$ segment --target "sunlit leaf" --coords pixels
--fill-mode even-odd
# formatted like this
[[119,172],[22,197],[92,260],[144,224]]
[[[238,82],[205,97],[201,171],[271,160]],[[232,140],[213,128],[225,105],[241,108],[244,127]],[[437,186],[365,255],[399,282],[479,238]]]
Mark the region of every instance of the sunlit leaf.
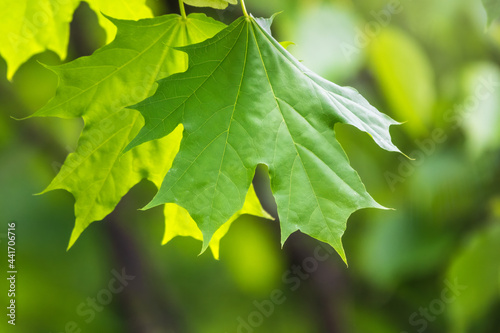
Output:
[[[2,17],[0,24],[0,55],[6,60],[8,67],[7,76],[10,80],[19,67],[32,56],[46,50],[54,51],[62,59],[66,58],[69,35],[69,25],[72,20],[73,13],[82,0],[41,0],[37,1],[27,0],[18,1],[0,1],[0,10]],[[106,30],[108,42],[114,38],[116,30],[114,25],[104,18],[103,13],[121,19],[139,19],[153,16],[150,10],[145,4],[145,0],[120,1],[116,0],[86,0],[91,8],[96,12],[100,25]]]
[[[82,117],[86,123],[76,151],[68,156],[60,172],[45,191],[64,189],[72,193],[76,198],[75,209],[76,221],[70,242],[70,247],[91,222],[101,220],[112,212],[122,197],[142,179],[148,179],[159,187],[178,150],[182,134],[182,126],[166,137],[137,148],[121,157],[121,152],[143,125],[143,120],[139,113],[123,108],[131,103],[140,101],[154,92],[155,80],[187,69],[187,55],[173,48],[202,41],[224,28],[223,24],[200,14],[191,14],[186,20],[177,15],[171,15],[136,21],[111,20],[119,28],[116,40],[95,52],[92,56],[80,58],[67,64],[52,68],[60,77],[60,84],[56,96],[33,116],[52,116],[64,118]],[[172,215],[166,210],[167,233],[171,233],[172,223]],[[249,206],[261,208],[255,195],[250,197]],[[191,218],[185,213],[179,223],[189,224]],[[238,214],[258,211],[248,209]],[[263,216],[262,209],[256,215]]]

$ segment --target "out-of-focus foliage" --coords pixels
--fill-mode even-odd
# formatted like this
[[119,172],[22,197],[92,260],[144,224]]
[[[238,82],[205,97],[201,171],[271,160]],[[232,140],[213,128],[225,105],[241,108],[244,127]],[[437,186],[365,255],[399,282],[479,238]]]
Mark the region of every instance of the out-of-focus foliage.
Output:
[[[287,38],[293,38],[294,45],[293,52],[298,59],[303,61],[306,66],[315,72],[321,73],[334,82],[341,80],[346,80],[359,70],[362,64],[363,58],[363,52],[360,50],[342,49],[343,46],[356,38],[356,29],[360,19],[357,13],[340,4],[322,4],[318,6],[305,6],[301,13],[290,26],[290,31],[287,35]],[[278,21],[289,19],[287,11],[278,17]],[[318,52],[318,45],[321,45],[321,52]]]
[[[498,79],[500,43],[500,24],[494,20],[486,31],[487,15],[481,0],[401,1],[402,10],[390,16],[389,23],[376,34],[371,34],[366,47],[357,47],[356,37],[391,2],[383,0],[275,0],[246,0],[248,10],[256,16],[268,16],[284,9],[272,28],[277,39],[295,42],[287,49],[309,67],[338,84],[354,86],[380,110],[405,123],[391,131],[399,147],[416,160],[380,151],[371,138],[348,126],[336,126],[337,137],[368,189],[380,203],[396,211],[365,210],[352,215],[344,240],[350,266],[346,269],[340,259],[319,247],[329,257],[310,273],[293,270],[303,264],[314,269],[311,259],[320,243],[296,234],[281,249],[278,223],[249,217],[237,219],[221,243],[220,261],[215,261],[208,253],[198,257],[199,245],[194,239],[177,237],[167,247],[159,246],[164,233],[161,208],[139,213],[135,208],[149,202],[154,185],[143,182],[134,187],[111,217],[92,226],[68,253],[64,252],[74,219],[71,194],[60,191],[34,197],[54,176],[68,153],[75,149],[82,124],[77,120],[42,119],[17,122],[8,116],[25,117],[44,105],[56,89],[56,77],[35,61],[58,65],[58,56],[47,51],[24,64],[10,82],[0,79],[0,210],[3,220],[0,229],[0,253],[6,253],[4,220],[18,221],[18,276],[19,332],[64,332],[68,322],[75,321],[83,332],[128,332],[140,326],[143,332],[162,331],[176,318],[185,324],[175,332],[235,332],[250,320],[254,332],[322,333],[326,332],[489,333],[500,331],[500,274],[498,270],[500,201],[500,150],[498,146]],[[404,56],[425,59],[394,75],[432,75],[434,95],[423,131],[417,131],[411,119],[425,116],[408,101],[400,104],[405,111],[419,113],[407,116],[395,107],[382,78],[395,71],[375,63],[371,53],[379,37],[397,31],[421,55],[408,55],[399,49],[389,61],[405,65]],[[106,288],[112,276],[111,270],[124,267],[138,277],[122,293],[117,295],[88,322],[75,311],[79,305]],[[75,12],[81,25],[72,28],[69,55],[74,58],[83,44],[95,51],[104,32],[93,29],[98,17],[83,5]],[[255,314],[275,290],[282,291],[286,299],[267,316]],[[254,184],[260,199],[271,212],[274,204],[264,179],[258,177]],[[235,5],[224,11],[205,10],[227,24],[242,12]],[[151,1],[157,15],[178,10],[175,2]],[[350,61],[342,55],[346,44],[356,47],[356,52]],[[321,35],[326,45],[306,46]],[[342,25],[319,17],[334,17],[349,23]],[[419,91],[425,79],[407,83]],[[78,40],[78,30],[95,31]],[[6,64],[1,62],[0,77],[6,77]],[[454,283],[468,288],[450,292]],[[331,65],[323,51],[334,53]],[[0,290],[7,290],[6,280],[0,281]],[[0,331],[11,332],[2,320]]]
[[482,0],[485,7],[487,11],[488,20],[488,24],[491,24],[499,15],[500,17],[500,1],[496,0]]
[[[176,204],[165,204],[164,210],[165,220],[165,231],[162,244],[166,244],[174,238],[178,236],[191,237],[203,242],[203,235],[196,223],[191,217],[186,209]],[[215,259],[219,259],[220,241],[227,233],[233,222],[241,216],[246,214],[266,218],[272,220],[272,216],[267,213],[263,208],[254,190],[253,186],[250,186],[243,207],[239,210],[215,232],[210,241],[209,246],[213,254]]]
[[500,262],[497,257],[500,252],[500,225],[499,221],[495,221],[490,225],[486,226],[483,230],[479,230],[472,235],[465,245],[464,249],[457,253],[452,260],[446,276],[449,282],[455,280],[460,281],[461,287],[460,294],[455,301],[450,306],[450,316],[452,327],[454,332],[467,332],[469,327],[482,327],[481,322],[485,316],[489,314],[492,304],[497,301],[499,296],[498,281],[500,270]]
[[465,99],[464,103],[473,105],[475,107],[471,110],[465,110],[460,118],[467,141],[467,146],[470,154],[474,157],[480,157],[489,151],[495,150],[500,147],[500,109],[500,69],[493,63],[471,63],[468,67],[464,68],[462,79]]

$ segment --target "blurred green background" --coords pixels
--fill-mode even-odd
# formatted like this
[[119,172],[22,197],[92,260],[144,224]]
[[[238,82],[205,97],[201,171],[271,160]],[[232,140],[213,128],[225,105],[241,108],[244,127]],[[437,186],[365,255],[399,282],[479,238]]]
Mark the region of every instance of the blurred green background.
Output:
[[[278,223],[245,216],[238,220],[221,243],[221,261],[215,261],[208,252],[198,257],[200,242],[189,238],[177,238],[166,246],[161,246],[164,227],[161,208],[138,212],[154,195],[154,185],[143,181],[124,197],[117,210],[102,222],[93,223],[69,252],[65,251],[74,222],[73,197],[63,190],[33,197],[50,183],[69,152],[74,151],[83,122],[48,118],[14,121],[34,112],[54,95],[58,78],[38,63],[61,64],[55,53],[47,52],[36,56],[21,67],[11,82],[5,80],[6,64],[0,59],[0,198],[2,271],[5,266],[7,221],[17,221],[17,326],[9,328],[3,313],[0,332],[205,332],[293,332],[409,333],[413,332],[490,333],[500,332],[500,22],[495,22],[486,30],[486,14],[480,0],[405,1],[371,0],[247,0],[247,9],[256,16],[266,16],[285,10],[275,21],[274,34],[280,40],[295,42],[288,50],[316,72],[334,82],[355,87],[378,109],[405,123],[391,130],[395,143],[414,160],[380,150],[367,135],[347,126],[336,126],[337,135],[371,195],[392,211],[363,210],[350,217],[344,240],[350,268],[318,242],[302,234],[294,234],[281,250]],[[103,45],[105,38],[94,13],[82,2],[72,21],[69,60],[91,53]],[[255,185],[264,207],[277,216],[264,169],[257,172]],[[225,11],[188,8],[188,12],[202,12],[228,23],[241,14],[240,6],[231,6]],[[109,293],[109,283],[121,269],[133,277],[120,293]],[[157,16],[178,11],[177,1],[148,1]],[[8,289],[5,277],[0,282],[2,300]],[[92,298],[106,302],[93,308],[89,305]]]

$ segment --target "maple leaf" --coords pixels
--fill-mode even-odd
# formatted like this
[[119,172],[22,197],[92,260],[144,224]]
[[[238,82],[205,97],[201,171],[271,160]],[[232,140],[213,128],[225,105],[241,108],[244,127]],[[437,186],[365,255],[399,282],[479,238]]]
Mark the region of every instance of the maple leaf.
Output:
[[[18,68],[32,56],[47,50],[52,50],[62,59],[66,59],[69,36],[69,25],[72,20],[73,14],[82,0],[20,0],[16,1],[0,1],[0,13],[4,14],[0,23],[0,55],[7,61],[7,78],[11,79]],[[105,29],[108,43],[114,38],[117,29],[101,13],[122,19],[137,19],[151,17],[152,13],[143,0],[120,1],[116,0],[85,0],[95,12],[101,26]]]
[[[90,223],[100,220],[113,211],[120,200],[131,188],[143,179],[148,179],[159,187],[178,150],[182,135],[182,127],[172,132],[169,136],[149,143],[121,156],[123,149],[139,131],[144,121],[138,112],[123,108],[128,105],[146,98],[153,92],[156,80],[177,72],[185,71],[187,67],[187,55],[173,48],[202,41],[222,30],[225,25],[201,14],[191,14],[185,19],[176,14],[137,21],[110,19],[118,28],[117,37],[112,43],[96,51],[92,56],[84,57],[63,65],[50,68],[59,75],[60,82],[56,96],[32,116],[44,117],[49,116],[65,118],[83,117],[85,124],[76,151],[69,155],[59,173],[44,192],[57,189],[65,189],[75,196],[75,210],[76,220],[69,244],[70,248]],[[171,237],[175,235],[174,230],[180,234],[197,236],[197,232],[190,227],[190,215],[181,213],[174,207],[165,210],[166,220],[166,233]],[[248,203],[233,218],[249,212],[255,215],[269,217],[263,211],[251,188]],[[212,247],[214,255],[218,257],[218,240],[214,240]],[[186,227],[170,225],[176,223],[174,215],[181,219],[177,222]]]
[[193,6],[200,7],[210,7],[218,9],[223,9],[227,8],[229,4],[236,4],[239,2],[236,0],[184,0],[183,2],[186,4]]
[[186,209],[202,231],[205,249],[214,234],[243,204],[258,164],[266,164],[269,169],[272,191],[276,200],[281,226],[282,244],[292,232],[299,230],[332,245],[345,261],[341,238],[346,228],[346,220],[356,210],[369,207],[382,208],[367,192],[358,175],[350,166],[347,157],[335,137],[333,128],[336,123],[346,123],[370,134],[379,146],[390,151],[399,151],[391,142],[389,127],[397,122],[376,110],[355,89],[338,86],[314,74],[295,59],[271,36],[269,28],[272,20],[242,17],[212,38],[202,43],[181,48],[189,55],[189,69],[159,81],[159,87],[153,96],[131,107],[140,111],[145,119],[145,125],[136,138],[128,145],[127,150],[151,140],[162,138],[182,124],[184,131],[180,149],[156,196],[145,208],[173,202]]

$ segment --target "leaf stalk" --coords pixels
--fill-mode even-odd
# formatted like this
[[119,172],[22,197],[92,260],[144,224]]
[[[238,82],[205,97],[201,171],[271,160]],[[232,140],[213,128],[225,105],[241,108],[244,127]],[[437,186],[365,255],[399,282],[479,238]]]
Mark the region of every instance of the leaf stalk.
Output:
[[245,17],[249,18],[249,14],[248,14],[244,0],[240,0],[243,13],[245,16]]
[[183,19],[186,19],[187,18],[184,4],[183,0],[179,0],[179,6],[181,15]]

